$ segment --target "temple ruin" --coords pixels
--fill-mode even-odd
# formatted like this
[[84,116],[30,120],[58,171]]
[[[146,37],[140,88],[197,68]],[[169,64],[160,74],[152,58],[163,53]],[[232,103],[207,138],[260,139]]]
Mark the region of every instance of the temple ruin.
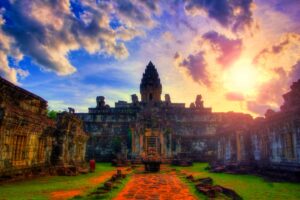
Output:
[[[240,118],[235,120],[226,128],[222,127],[218,134],[217,160],[225,164],[229,165],[233,163],[243,165],[254,166],[267,170],[265,171],[274,170],[293,171],[299,174],[300,170],[300,89],[300,80],[292,84],[290,92],[283,95],[284,103],[281,107],[281,110],[277,112],[271,110],[267,110],[265,117],[261,117],[254,120],[243,120]],[[239,124],[235,122],[239,120]]]
[[47,101],[40,97],[26,90],[14,85],[0,77],[0,177],[10,177],[20,175],[26,175],[46,173],[56,173],[56,169],[63,168],[74,167],[79,166],[85,162],[84,156],[86,143],[88,136],[82,129],[82,123],[74,113],[70,113],[64,112],[59,114],[57,122],[47,117]]
[[[121,101],[116,102],[114,107],[107,106],[104,95],[96,97],[96,107],[89,108],[88,113],[75,113],[74,109],[69,108],[69,112],[58,113],[57,121],[47,118],[47,101],[38,96],[19,87],[1,78],[0,85],[0,176],[11,176],[16,174],[40,172],[52,170],[62,173],[76,173],[76,166],[82,165],[86,160],[93,159],[97,161],[111,161],[116,158],[138,163],[148,155],[155,153],[165,163],[172,163],[177,160],[186,159],[193,161],[204,161],[223,165],[223,170],[228,166],[245,166],[257,169],[278,170],[300,173],[300,80],[292,84],[291,91],[284,95],[284,103],[278,112],[267,110],[265,117],[253,119],[251,115],[247,114],[231,112],[224,113],[212,112],[212,109],[205,106],[201,95],[197,95],[195,101],[187,108],[184,103],[173,103],[169,94],[165,94],[164,100],[161,99],[162,91],[162,85],[157,70],[151,61],[149,62],[142,77],[140,85],[141,101],[136,94],[131,95],[131,102]],[[217,166],[214,171],[218,171]]]
[[94,108],[89,108],[89,113],[76,113],[84,121],[85,129],[91,136],[87,146],[87,154],[88,158],[94,158],[99,161],[110,160],[119,153],[124,157],[137,161],[144,157],[151,151],[155,151],[165,162],[169,162],[175,157],[183,153],[191,157],[195,160],[203,161],[212,159],[214,155],[216,126],[220,123],[221,115],[212,113],[211,108],[204,107],[201,95],[197,96],[195,102],[187,109],[184,103],[172,103],[170,95],[166,94],[164,100],[161,100],[162,87],[158,73],[152,62],[149,62],[143,75],[140,86],[141,102],[136,94],[131,95],[132,100],[130,103],[123,101],[116,102],[114,109],[105,104],[105,98],[101,96],[96,97],[97,106]]
[[153,63],[149,62],[141,79],[140,90],[141,101],[135,93],[131,97],[132,102],[118,101],[113,108],[106,104],[104,96],[98,96],[96,100],[97,106],[89,109],[89,113],[76,113],[84,122],[85,129],[91,136],[87,145],[87,158],[94,158],[99,161],[109,161],[118,156],[137,162],[151,152],[155,151],[160,156],[164,162],[169,163],[178,158],[189,158],[194,161],[207,161],[213,163],[217,161],[224,164],[246,164],[259,167],[267,166],[278,167],[288,170],[300,171],[300,144],[299,111],[300,81],[292,85],[291,92],[284,95],[285,102],[279,113],[268,111],[266,117],[254,119],[248,114],[230,112],[224,113],[212,112],[211,108],[204,107],[201,95],[197,95],[195,102],[191,103],[189,107],[185,107],[185,103],[173,103],[169,94],[165,94],[165,99],[161,101],[162,87],[158,73]]

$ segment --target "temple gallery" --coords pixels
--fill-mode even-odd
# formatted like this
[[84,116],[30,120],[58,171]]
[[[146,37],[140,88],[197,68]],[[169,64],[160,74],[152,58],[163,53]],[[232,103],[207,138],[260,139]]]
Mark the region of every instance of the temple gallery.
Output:
[[36,95],[1,78],[0,87],[0,176],[8,176],[21,173],[38,173],[51,169],[55,173],[76,173],[86,160],[109,161],[117,158],[122,161],[139,163],[151,154],[159,158],[162,163],[174,163],[182,161],[202,161],[222,164],[224,170],[229,165],[254,167],[264,169],[300,173],[300,80],[292,84],[289,92],[283,95],[284,102],[279,111],[268,110],[264,117],[253,118],[250,114],[231,112],[213,112],[211,108],[205,107],[201,94],[197,95],[194,102],[187,106],[183,103],[172,102],[170,94],[165,94],[162,99],[162,86],[157,69],[152,62],[149,62],[142,76],[140,86],[140,95],[135,94],[131,95],[131,102],[118,101],[113,108],[106,104],[104,96],[96,96],[96,107],[89,108],[87,113],[77,113],[71,107],[68,112],[59,113],[56,119],[48,119],[47,114],[47,101]]

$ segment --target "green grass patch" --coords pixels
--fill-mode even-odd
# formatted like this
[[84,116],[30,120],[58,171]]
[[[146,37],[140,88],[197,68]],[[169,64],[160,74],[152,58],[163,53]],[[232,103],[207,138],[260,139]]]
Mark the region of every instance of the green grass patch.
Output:
[[38,200],[49,199],[50,193],[54,191],[78,189],[83,188],[88,189],[92,186],[89,179],[96,177],[104,173],[116,169],[109,163],[97,163],[96,166],[95,172],[93,173],[84,174],[76,176],[51,176],[35,178],[31,180],[26,180],[18,182],[13,183],[9,183],[0,185],[0,198],[1,200],[5,199],[10,200],[21,200],[19,199],[25,200],[29,199],[34,200]]
[[210,177],[213,179],[214,183],[234,190],[246,200],[258,199],[263,200],[281,200],[285,199],[290,200],[300,200],[300,183],[278,182],[272,182],[266,181],[262,178],[254,175],[237,175],[221,173],[212,173],[207,170],[208,164],[206,163],[194,163],[194,165],[189,167],[174,167],[179,170],[183,170],[191,172],[196,172],[196,177]]

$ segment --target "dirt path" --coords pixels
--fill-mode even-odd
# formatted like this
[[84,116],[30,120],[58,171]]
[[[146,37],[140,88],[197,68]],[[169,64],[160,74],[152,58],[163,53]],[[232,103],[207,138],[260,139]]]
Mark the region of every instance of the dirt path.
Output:
[[197,200],[189,191],[186,185],[182,183],[175,173],[168,173],[166,174],[135,174],[122,191],[118,195],[114,200],[134,200],[132,199],[141,200],[180,200],[178,199],[187,200]]
[[63,200],[71,198],[77,195],[79,195],[83,194],[88,190],[96,187],[101,183],[108,179],[115,173],[116,173],[116,170],[112,170],[114,171],[109,171],[99,175],[98,177],[93,177],[88,180],[88,185],[84,187],[74,189],[70,190],[62,190],[51,192],[50,197],[51,200]]

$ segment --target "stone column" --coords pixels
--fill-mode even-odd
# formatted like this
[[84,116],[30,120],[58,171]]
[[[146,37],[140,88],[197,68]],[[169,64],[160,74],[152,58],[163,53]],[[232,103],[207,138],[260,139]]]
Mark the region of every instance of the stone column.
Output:
[[238,130],[235,135],[236,135],[236,158],[233,159],[236,159],[238,162],[241,161],[241,144],[240,137],[240,133]]
[[132,128],[130,128],[131,136],[131,142],[132,154],[134,154],[136,150],[135,137],[135,130]]
[[164,137],[162,132],[159,132],[160,143],[161,149],[160,148],[161,153],[160,151],[162,157],[164,157],[162,158],[166,157],[165,152],[165,148]]
[[139,146],[140,144],[140,150],[139,154],[141,155],[143,152],[144,145],[143,142],[143,138],[144,140],[143,134],[140,133],[139,135],[140,137]]

